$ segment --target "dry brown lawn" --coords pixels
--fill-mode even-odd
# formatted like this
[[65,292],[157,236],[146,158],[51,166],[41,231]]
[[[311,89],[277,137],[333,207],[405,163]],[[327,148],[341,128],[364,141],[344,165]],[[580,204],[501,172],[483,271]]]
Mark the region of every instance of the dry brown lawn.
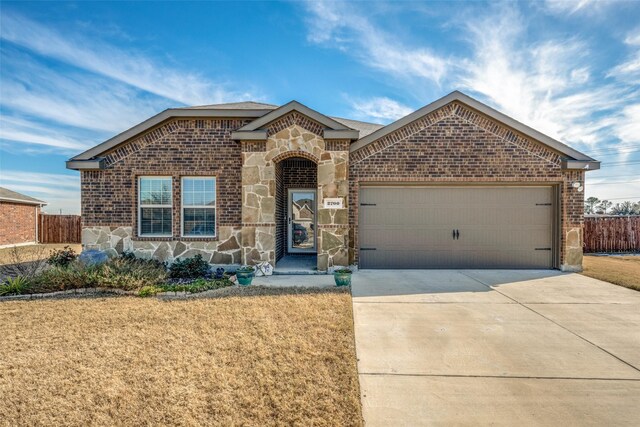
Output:
[[79,254],[83,247],[79,244],[33,244],[35,245],[19,246],[15,246],[15,252],[13,247],[3,248],[0,249],[0,265],[12,264],[16,262],[15,253],[16,251],[19,258],[20,256],[19,262],[30,262],[35,260],[48,258],[52,250],[62,249],[66,246],[70,247]]
[[582,274],[591,277],[636,290],[640,291],[640,256],[585,256],[583,262],[584,270]]
[[351,299],[348,293],[335,290],[295,291],[233,288],[225,298],[166,301],[128,297],[92,299],[49,300],[0,303],[0,425],[48,426],[61,425],[235,425],[255,426],[278,425],[362,425],[354,343]]

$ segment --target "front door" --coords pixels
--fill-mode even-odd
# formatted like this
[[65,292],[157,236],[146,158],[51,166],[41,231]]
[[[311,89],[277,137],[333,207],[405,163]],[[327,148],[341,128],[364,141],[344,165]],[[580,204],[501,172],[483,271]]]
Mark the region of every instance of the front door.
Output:
[[288,189],[288,252],[295,253],[316,252],[316,191],[309,189]]

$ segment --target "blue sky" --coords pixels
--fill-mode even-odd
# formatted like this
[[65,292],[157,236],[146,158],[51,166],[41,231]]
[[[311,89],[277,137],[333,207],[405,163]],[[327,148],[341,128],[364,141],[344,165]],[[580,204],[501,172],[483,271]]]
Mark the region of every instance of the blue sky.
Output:
[[640,2],[599,2],[584,0],[573,2],[360,2],[344,3],[328,2],[136,2],[0,2],[0,185],[49,201],[48,212],[79,213],[79,173],[66,170],[63,161],[169,107],[250,100],[281,104],[295,99],[323,113],[386,124],[458,88],[464,92],[533,127],[603,161],[602,171],[588,173],[586,195],[618,201],[624,198],[640,198]]

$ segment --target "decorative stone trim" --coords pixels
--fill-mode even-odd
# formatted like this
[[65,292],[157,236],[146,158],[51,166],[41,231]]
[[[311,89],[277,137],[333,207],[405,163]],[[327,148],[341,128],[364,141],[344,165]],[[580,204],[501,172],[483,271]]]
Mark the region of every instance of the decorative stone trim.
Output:
[[140,239],[132,237],[132,227],[125,226],[115,227],[97,226],[99,227],[84,227],[82,231],[82,241],[84,249],[97,249],[105,252],[111,256],[116,256],[125,252],[133,252],[137,257],[145,259],[156,259],[160,261],[171,263],[177,259],[193,257],[198,253],[211,264],[217,265],[222,264],[241,264],[241,227],[219,227],[219,233],[218,240],[205,239],[201,240],[149,238]]
[[278,163],[284,160],[297,157],[302,158],[312,161],[317,164],[321,160],[312,154],[300,150],[298,151],[290,151],[284,152],[274,157],[272,160],[273,163]]

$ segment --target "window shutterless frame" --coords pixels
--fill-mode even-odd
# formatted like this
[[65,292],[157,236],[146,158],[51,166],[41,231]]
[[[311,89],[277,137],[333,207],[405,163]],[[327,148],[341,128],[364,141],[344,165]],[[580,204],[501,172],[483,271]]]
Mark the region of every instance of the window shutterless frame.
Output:
[[[160,237],[164,238],[173,236],[173,181],[171,176],[139,176],[137,180],[138,187],[137,202],[138,206],[137,215],[138,213],[137,222],[138,237]],[[142,233],[142,210],[145,208],[169,208],[171,212],[171,222],[170,220],[171,229],[170,233],[166,234],[147,233],[147,234]],[[170,184],[170,191],[169,204],[148,204],[142,205],[141,195],[142,195],[142,180],[154,181],[161,180],[169,180]]]
[[[181,237],[192,238],[217,238],[217,180],[215,176],[183,176],[181,179],[181,208],[180,210],[181,216],[180,220],[181,224]],[[214,221],[213,234],[185,234],[184,226],[185,220],[185,209],[205,209],[213,211]],[[213,205],[201,204],[185,204],[185,180],[210,180],[214,182],[213,191]],[[203,194],[207,194],[205,190]]]

